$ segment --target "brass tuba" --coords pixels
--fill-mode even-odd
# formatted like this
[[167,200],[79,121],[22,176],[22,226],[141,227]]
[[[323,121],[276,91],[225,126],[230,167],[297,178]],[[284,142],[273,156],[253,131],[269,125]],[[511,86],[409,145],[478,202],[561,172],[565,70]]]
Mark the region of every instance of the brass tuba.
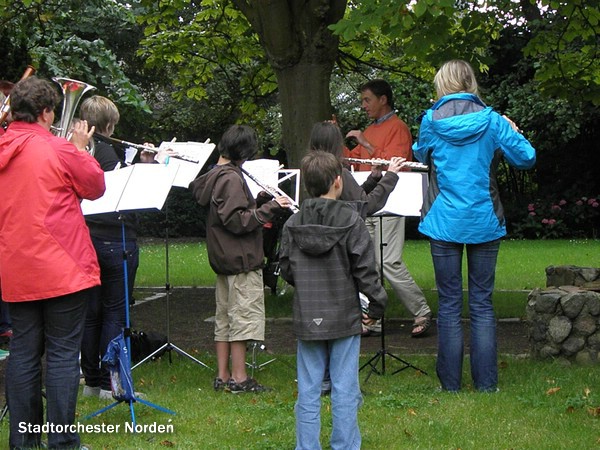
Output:
[[[58,127],[53,127],[54,133],[55,135],[69,139],[70,137],[71,123],[79,102],[85,93],[96,88],[93,86],[80,81],[67,78],[53,78],[53,80],[59,84],[63,93],[63,107],[61,119]],[[94,151],[93,138],[88,145],[88,152],[93,156]]]

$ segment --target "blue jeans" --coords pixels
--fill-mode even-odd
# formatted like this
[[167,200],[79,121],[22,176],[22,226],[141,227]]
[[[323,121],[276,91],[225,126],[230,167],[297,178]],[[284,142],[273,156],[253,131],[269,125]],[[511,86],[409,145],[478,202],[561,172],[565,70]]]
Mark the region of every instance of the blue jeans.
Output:
[[[57,425],[67,425],[74,424],[79,381],[79,355],[85,310],[90,290],[86,289],[75,293],[50,299],[22,302],[13,302],[9,304],[13,330],[6,375],[7,397],[10,420],[10,431],[9,442],[10,448],[38,448],[41,442],[41,433],[19,431],[19,424],[41,425],[45,422]],[[79,434],[69,432],[57,433],[48,433],[48,448],[79,448],[80,443]],[[42,356],[46,353],[46,420],[44,421],[42,393]]]
[[326,368],[329,364],[332,385],[331,398],[333,424],[330,444],[333,450],[342,450],[359,449],[361,445],[361,437],[358,424],[358,408],[362,402],[358,376],[360,335],[326,341],[308,341],[298,340],[297,355],[298,398],[295,406],[296,418],[296,450],[321,449],[320,436],[321,386]]
[[495,278],[495,270],[500,240],[479,244],[461,244],[431,240],[430,245],[439,299],[438,327],[438,353],[436,369],[443,389],[450,391],[458,391],[461,387],[463,356],[463,333],[461,315],[463,304],[462,281],[462,261],[463,249],[466,245],[468,274],[468,299],[470,322],[470,347],[471,373],[475,389],[482,391],[495,391],[498,381],[496,327],[496,321],[492,300]]
[[[101,365],[101,359],[105,352],[110,341],[121,333],[126,321],[125,280],[123,261],[123,246],[122,241],[109,241],[92,237],[92,241],[96,250],[100,267],[101,285],[93,289],[86,316],[81,352],[81,366],[85,379],[86,385],[103,389],[110,390],[110,378],[108,369]],[[130,297],[134,286],[135,276],[139,262],[139,250],[135,240],[126,241],[128,280],[128,288]]]

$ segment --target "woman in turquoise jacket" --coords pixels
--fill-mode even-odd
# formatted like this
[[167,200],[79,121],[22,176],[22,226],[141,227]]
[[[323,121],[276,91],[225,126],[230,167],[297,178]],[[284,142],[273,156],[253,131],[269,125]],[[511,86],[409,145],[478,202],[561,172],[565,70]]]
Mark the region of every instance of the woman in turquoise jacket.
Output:
[[478,87],[473,69],[466,61],[453,60],[444,64],[433,78],[438,100],[423,116],[418,140],[413,147],[415,158],[431,166],[428,192],[423,205],[419,230],[430,238],[430,245],[439,297],[437,374],[445,391],[460,391],[464,343],[461,319],[462,303],[462,253],[466,246],[468,266],[468,289],[469,295],[471,372],[474,386],[477,390],[489,392],[497,389],[497,363],[496,322],[492,301],[496,262],[501,238],[506,234],[505,220],[496,179],[496,171],[501,158],[505,158],[509,164],[519,169],[529,169],[535,164],[535,150],[510,119],[495,112],[478,98]]

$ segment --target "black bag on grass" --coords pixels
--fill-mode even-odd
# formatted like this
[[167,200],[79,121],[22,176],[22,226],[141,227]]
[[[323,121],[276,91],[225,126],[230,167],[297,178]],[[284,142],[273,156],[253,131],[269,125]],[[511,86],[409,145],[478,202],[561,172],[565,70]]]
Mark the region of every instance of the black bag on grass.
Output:
[[[131,340],[131,359],[133,363],[137,363],[150,355],[167,343],[167,337],[160,333],[152,331],[144,332],[146,331],[136,331],[132,330],[130,338]],[[155,354],[151,359],[154,360],[165,354],[166,348]]]

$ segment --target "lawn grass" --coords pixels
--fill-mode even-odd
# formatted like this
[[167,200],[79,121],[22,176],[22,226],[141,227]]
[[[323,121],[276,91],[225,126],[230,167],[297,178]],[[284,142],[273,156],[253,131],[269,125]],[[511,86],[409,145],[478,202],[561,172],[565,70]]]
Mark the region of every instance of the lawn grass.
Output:
[[[464,368],[465,389],[457,395],[438,391],[434,355],[403,355],[411,357],[409,362],[430,374],[426,375],[411,368],[395,373],[399,363],[387,357],[387,371],[383,374],[372,373],[368,381],[369,366],[360,373],[364,403],[358,414],[365,449],[588,449],[600,447],[600,371],[597,367],[565,365],[550,361],[538,361],[510,355],[499,355],[499,393],[487,394],[474,392],[469,385],[470,380],[468,358]],[[213,353],[200,355],[192,349],[184,349],[208,364],[212,369],[201,367],[174,353],[172,365],[167,357],[143,364],[133,371],[135,389],[145,393],[148,401],[176,412],[172,415],[137,402],[132,409],[139,427],[172,426],[172,432],[158,433],[151,430],[133,434],[125,432],[126,423],[131,422],[132,414],[128,404],[120,404],[97,417],[85,418],[109,403],[79,396],[76,422],[82,425],[119,426],[119,432],[81,433],[82,442],[93,450],[178,448],[183,449],[290,449],[294,447],[295,432],[294,403],[296,399],[295,360],[294,355],[274,355],[277,359],[257,374],[261,382],[274,388],[273,392],[257,395],[234,395],[213,391],[212,384],[216,362]],[[598,267],[600,241],[505,241],[502,246],[498,266],[497,298],[507,291],[517,297],[506,301],[519,303],[528,290],[545,284],[545,266],[568,264]],[[171,243],[169,249],[170,284],[174,286],[212,286],[215,278],[208,266],[203,243]],[[165,286],[165,246],[156,244],[143,244],[138,286]],[[423,287],[428,298],[435,296],[427,243],[423,241],[407,242],[405,258],[417,282]],[[268,315],[289,313],[289,290],[282,296],[267,297]],[[331,431],[331,399],[324,398],[322,410],[322,443],[326,449]],[[0,426],[0,448],[8,448],[8,421],[4,420]],[[372,355],[362,355],[362,363]]]
[[[496,283],[496,290],[528,290],[545,285],[545,268],[551,265],[573,265],[598,267],[600,263],[600,240],[539,240],[535,241],[505,240],[501,246],[497,264]],[[209,266],[205,243],[201,241],[195,242],[170,240],[168,248],[169,256],[169,275],[171,286],[214,286],[215,276]],[[141,242],[140,265],[135,284],[142,287],[165,285],[166,247],[165,242],[153,240]],[[423,290],[433,290],[435,283],[428,241],[422,240],[406,241],[403,257],[413,277]]]
[[[476,393],[468,387],[458,395],[438,391],[433,356],[411,355],[411,362],[429,373],[425,375],[410,368],[393,375],[397,363],[389,359],[385,375],[373,374],[366,383],[367,368],[360,374],[364,403],[358,414],[365,449],[580,449],[597,448],[600,443],[600,370],[588,367],[566,367],[557,363],[536,361],[504,355],[500,356],[500,392],[492,394]],[[295,359],[292,355],[277,355],[277,360],[263,369],[258,376],[262,382],[274,388],[273,392],[257,395],[247,394],[235,395],[212,391],[213,372],[175,354],[171,365],[167,358],[144,364],[132,371],[136,388],[145,393],[149,402],[175,411],[174,416],[139,403],[134,404],[134,413],[138,426],[172,425],[173,433],[146,432],[130,434],[124,433],[125,423],[132,421],[128,404],[123,403],[95,418],[84,418],[109,403],[79,396],[77,411],[79,423],[89,425],[120,425],[119,433],[85,433],[81,435],[83,443],[94,449],[161,449],[170,447],[184,449],[290,449],[294,447],[295,421],[293,409],[296,398]],[[322,444],[327,449],[331,428],[330,398],[324,398],[322,410]],[[7,424],[2,424],[0,447],[7,448]],[[197,355],[213,368],[217,364],[211,355]],[[464,380],[469,380],[466,366]]]
[[[554,265],[600,266],[600,240],[551,240],[523,241],[507,240],[502,242],[498,259],[496,274],[496,292],[493,300],[498,318],[523,317],[529,291],[537,287],[544,287],[546,282],[545,271],[546,267]],[[192,286],[215,286],[215,276],[209,265],[204,242],[184,242],[171,240],[168,247],[169,259],[169,279],[171,287]],[[406,241],[403,257],[414,279],[422,289],[433,312],[437,313],[437,294],[435,290],[435,282],[428,241],[423,240]],[[140,287],[164,286],[166,281],[166,245],[162,240],[141,243],[140,264],[135,284]],[[290,316],[292,288],[288,288],[280,297],[267,295],[266,300],[267,316],[272,317]],[[386,313],[388,317],[407,317],[408,315],[390,288],[386,286],[390,299]],[[463,271],[466,275],[466,260]],[[466,278],[463,283],[466,289]]]

